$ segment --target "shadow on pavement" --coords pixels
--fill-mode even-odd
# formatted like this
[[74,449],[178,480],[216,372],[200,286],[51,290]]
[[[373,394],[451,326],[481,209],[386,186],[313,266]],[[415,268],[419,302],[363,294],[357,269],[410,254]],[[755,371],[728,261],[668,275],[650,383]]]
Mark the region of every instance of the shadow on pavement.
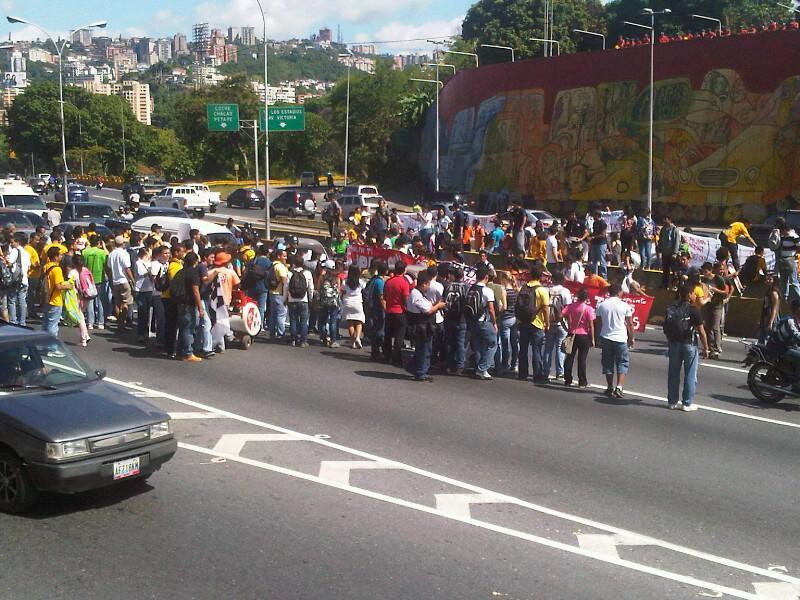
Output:
[[800,411],[800,405],[792,403],[792,399],[788,399],[774,404],[762,403],[754,398],[750,399],[744,398],[736,398],[719,394],[709,394],[708,397],[721,402],[762,410],[777,410],[783,412],[793,412]]
[[117,484],[117,485],[95,490],[69,495],[50,493],[43,493],[30,510],[19,516],[26,518],[39,520],[108,507],[153,490],[153,486],[140,479]]
[[341,352],[323,351],[319,354],[341,360],[366,363],[373,362],[370,356],[361,354],[356,354],[345,352]]
[[353,373],[362,377],[390,380],[396,380],[409,381],[414,378],[410,375],[406,375],[394,372],[374,371],[357,370]]
[[[643,399],[634,397],[610,398],[604,395],[599,395],[593,400],[597,403],[613,406],[626,406],[642,404]],[[656,408],[661,408],[661,406],[653,406]]]

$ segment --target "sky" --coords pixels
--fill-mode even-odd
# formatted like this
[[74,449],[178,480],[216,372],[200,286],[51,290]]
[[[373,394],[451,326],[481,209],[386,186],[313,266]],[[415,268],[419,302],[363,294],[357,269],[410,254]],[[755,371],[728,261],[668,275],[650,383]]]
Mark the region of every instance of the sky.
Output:
[[[308,36],[322,27],[329,27],[336,37],[337,26],[341,27],[343,42],[398,40],[447,36],[459,33],[461,21],[473,0],[261,0],[267,15],[268,38],[278,40]],[[69,30],[97,20],[108,20],[107,35],[165,37],[180,31],[190,37],[192,24],[207,21],[211,27],[254,26],[260,38],[262,23],[256,0],[26,0],[0,0],[3,15],[12,15],[38,24],[53,35],[65,35]],[[32,26],[7,24],[4,19],[0,32],[4,39],[17,40],[43,38],[42,34]],[[423,42],[396,42],[378,46],[378,52],[432,51],[432,46]]]

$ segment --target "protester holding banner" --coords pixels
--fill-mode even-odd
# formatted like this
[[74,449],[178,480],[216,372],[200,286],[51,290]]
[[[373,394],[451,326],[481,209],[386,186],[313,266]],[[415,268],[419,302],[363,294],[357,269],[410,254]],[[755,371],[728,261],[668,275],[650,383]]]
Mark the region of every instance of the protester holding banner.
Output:
[[749,241],[753,247],[757,245],[749,233],[749,228],[752,224],[749,218],[739,222],[734,222],[720,234],[720,240],[724,246],[727,246],[730,252],[731,260],[736,271],[740,269],[738,242],[739,237],[743,237]]

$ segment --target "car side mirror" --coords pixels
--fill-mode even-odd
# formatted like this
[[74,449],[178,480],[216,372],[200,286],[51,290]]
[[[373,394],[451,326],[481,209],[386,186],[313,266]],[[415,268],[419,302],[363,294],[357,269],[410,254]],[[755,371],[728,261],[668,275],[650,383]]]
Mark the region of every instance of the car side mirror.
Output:
[[96,377],[101,380],[106,378],[108,372],[104,369],[99,369],[101,370],[96,370],[95,373]]

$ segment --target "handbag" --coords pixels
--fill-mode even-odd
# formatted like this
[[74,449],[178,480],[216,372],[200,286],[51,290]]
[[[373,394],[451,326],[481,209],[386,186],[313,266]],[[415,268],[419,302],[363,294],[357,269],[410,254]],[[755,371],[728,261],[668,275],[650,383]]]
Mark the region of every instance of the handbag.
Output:
[[[576,333],[569,333],[562,344],[561,350],[566,354],[571,354],[573,350],[574,346],[575,337]],[[586,311],[585,304],[576,324],[576,327],[580,325],[584,316]]]

